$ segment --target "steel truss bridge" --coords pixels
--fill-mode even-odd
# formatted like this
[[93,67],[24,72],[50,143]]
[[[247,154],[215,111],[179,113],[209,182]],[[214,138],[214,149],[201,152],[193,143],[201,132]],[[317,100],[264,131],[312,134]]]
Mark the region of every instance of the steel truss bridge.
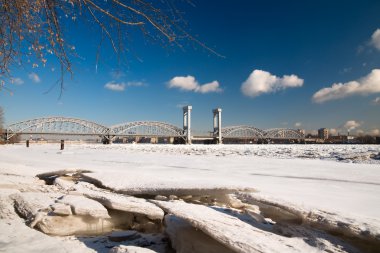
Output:
[[[134,137],[175,138],[181,138],[187,143],[191,143],[191,139],[211,139],[220,140],[235,139],[261,139],[272,140],[276,139],[285,140],[300,140],[304,139],[304,135],[297,130],[291,129],[277,128],[273,129],[263,130],[250,126],[245,125],[224,127],[224,128],[214,126],[214,131],[207,136],[199,136],[195,137],[191,136],[189,126],[181,128],[171,124],[163,122],[151,121],[140,121],[124,123],[109,127],[90,121],[81,119],[64,117],[46,117],[22,121],[9,125],[4,134],[4,138],[8,140],[17,135],[55,135],[59,136],[63,135],[80,136],[98,136],[111,142],[117,137]],[[222,131],[219,133],[219,128]]]

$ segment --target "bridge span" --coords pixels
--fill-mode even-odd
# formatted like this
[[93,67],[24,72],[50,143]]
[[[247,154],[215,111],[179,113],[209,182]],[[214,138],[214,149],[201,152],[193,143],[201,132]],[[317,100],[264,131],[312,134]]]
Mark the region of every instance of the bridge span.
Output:
[[278,128],[262,130],[253,126],[242,125],[222,127],[222,119],[221,117],[222,109],[218,108],[213,110],[213,129],[208,134],[200,135],[193,135],[191,125],[191,116],[192,106],[185,106],[183,109],[183,124],[182,128],[166,122],[150,121],[142,121],[128,122],[108,127],[91,121],[81,119],[64,117],[46,117],[27,120],[15,123],[8,126],[3,134],[5,140],[9,140],[13,137],[19,135],[51,135],[92,136],[101,137],[104,143],[109,143],[119,137],[137,137],[160,138],[168,138],[172,144],[175,139],[180,140],[184,143],[190,144],[194,141],[207,141],[213,143],[223,143],[223,141],[248,139],[253,140],[303,140],[304,136],[300,131],[293,129]]

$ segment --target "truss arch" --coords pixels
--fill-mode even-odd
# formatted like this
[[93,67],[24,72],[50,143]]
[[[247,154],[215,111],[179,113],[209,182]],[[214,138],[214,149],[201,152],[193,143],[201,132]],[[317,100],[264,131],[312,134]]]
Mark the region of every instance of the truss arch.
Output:
[[72,134],[95,135],[107,135],[110,129],[106,127],[97,123],[81,119],[74,118],[60,117],[46,117],[44,118],[39,118],[22,121],[12,124],[7,127],[8,139],[17,134],[33,134],[37,133],[56,134]]
[[222,134],[223,138],[263,138],[264,136],[264,132],[260,129],[256,128],[252,126],[241,125],[239,126],[233,126],[222,128]]
[[275,129],[271,129],[265,130],[265,137],[269,139],[304,139],[304,135],[297,130],[292,129],[280,128],[273,128]]
[[113,135],[128,135],[145,136],[178,137],[183,137],[184,131],[180,128],[174,125],[162,122],[154,121],[137,121],[135,122],[131,122],[125,123],[111,127],[110,133]]

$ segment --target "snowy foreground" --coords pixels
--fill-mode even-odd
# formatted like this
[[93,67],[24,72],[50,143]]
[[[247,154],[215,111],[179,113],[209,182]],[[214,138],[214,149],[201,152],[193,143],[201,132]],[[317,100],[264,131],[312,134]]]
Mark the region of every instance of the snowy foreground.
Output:
[[380,145],[187,145],[66,145],[63,151],[59,151],[59,144],[32,144],[30,148],[20,145],[0,145],[0,252],[176,252],[180,253],[279,252],[380,252]]

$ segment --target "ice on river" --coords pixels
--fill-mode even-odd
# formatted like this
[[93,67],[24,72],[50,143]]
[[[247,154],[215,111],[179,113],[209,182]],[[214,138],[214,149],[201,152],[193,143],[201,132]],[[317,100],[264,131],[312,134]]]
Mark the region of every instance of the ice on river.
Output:
[[[188,202],[205,205],[222,204],[233,206],[225,196],[230,195],[247,204],[252,205],[252,209],[242,209],[238,212],[248,213],[254,209],[253,217],[262,222],[267,219],[296,222],[298,226],[309,224],[325,231],[337,229],[346,236],[353,236],[364,240],[369,239],[380,240],[380,162],[379,158],[380,146],[376,145],[177,145],[123,145],[119,144],[107,145],[66,145],[64,150],[60,152],[58,144],[34,145],[27,148],[23,145],[8,145],[0,146],[0,180],[1,196],[0,215],[11,220],[15,217],[10,207],[13,200],[9,196],[18,192],[39,192],[67,194],[72,183],[62,184],[62,180],[56,180],[57,185],[45,185],[34,176],[55,171],[65,171],[76,180],[92,183],[103,190],[110,191],[105,196],[116,192],[145,198],[170,199],[180,198]],[[333,247],[331,239],[323,239],[325,247],[334,252],[337,247]],[[341,251],[356,252],[348,247]],[[167,220],[176,221],[178,217],[173,219],[168,216]],[[315,235],[310,231],[301,233]],[[322,251],[317,244],[316,251]],[[205,225],[208,217],[203,217]],[[272,239],[278,243],[282,240]],[[102,252],[109,251],[105,247]],[[143,200],[144,205],[149,205]],[[108,207],[100,201],[103,206]]]

